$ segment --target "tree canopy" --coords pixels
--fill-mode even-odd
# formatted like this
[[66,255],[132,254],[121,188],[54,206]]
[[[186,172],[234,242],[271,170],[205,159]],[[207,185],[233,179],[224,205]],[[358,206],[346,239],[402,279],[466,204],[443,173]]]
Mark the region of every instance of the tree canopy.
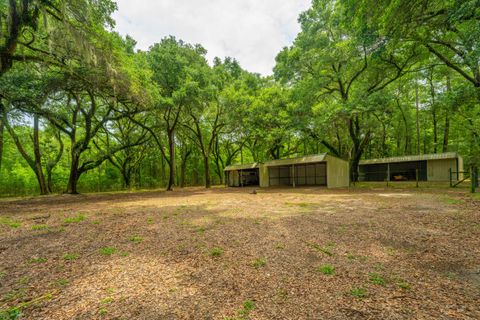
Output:
[[461,153],[469,165],[480,165],[480,3],[475,0],[398,1],[394,0],[313,0],[310,8],[299,16],[301,30],[292,44],[278,53],[272,76],[264,76],[247,71],[232,57],[219,57],[209,62],[206,57],[207,48],[166,35],[146,51],[137,50],[134,38],[115,33],[112,15],[117,5],[111,0],[8,0],[0,3],[0,195],[61,192],[78,192],[161,187],[171,190],[176,186],[221,184],[224,179],[223,170],[228,165],[326,152],[350,161],[352,181],[358,180],[358,162],[366,158],[453,151]]

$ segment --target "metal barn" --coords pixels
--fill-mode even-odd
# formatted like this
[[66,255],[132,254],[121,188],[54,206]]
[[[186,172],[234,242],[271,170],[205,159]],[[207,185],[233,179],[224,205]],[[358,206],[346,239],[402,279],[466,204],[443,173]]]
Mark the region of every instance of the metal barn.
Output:
[[242,165],[236,165],[225,167],[226,179],[226,184],[233,187],[257,185],[261,187],[286,186],[325,186],[329,188],[341,187],[345,187],[349,186],[349,163],[341,159],[325,154],[286,159],[274,160],[263,163],[257,163]]
[[418,171],[418,181],[449,181],[450,177],[450,169],[455,175],[454,179],[458,180],[463,170],[463,159],[455,152],[448,153],[430,154],[397,157],[363,160],[359,164],[359,181],[414,181]]

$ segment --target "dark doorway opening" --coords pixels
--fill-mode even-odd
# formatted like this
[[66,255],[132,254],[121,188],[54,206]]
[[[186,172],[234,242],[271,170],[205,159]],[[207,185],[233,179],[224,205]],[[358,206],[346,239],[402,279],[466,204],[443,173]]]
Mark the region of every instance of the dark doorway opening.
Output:
[[260,169],[257,168],[253,169],[248,169],[239,171],[240,177],[240,185],[243,186],[259,186],[259,170]]
[[298,164],[286,166],[281,166],[269,167],[269,186],[274,186],[327,186],[326,163],[324,162],[318,162],[320,163]]
[[427,181],[427,161],[412,161],[410,162],[405,162],[374,164],[368,164],[360,165],[360,177],[362,181],[385,181],[388,177],[390,181],[416,181],[416,172],[418,169],[418,177],[419,181]]

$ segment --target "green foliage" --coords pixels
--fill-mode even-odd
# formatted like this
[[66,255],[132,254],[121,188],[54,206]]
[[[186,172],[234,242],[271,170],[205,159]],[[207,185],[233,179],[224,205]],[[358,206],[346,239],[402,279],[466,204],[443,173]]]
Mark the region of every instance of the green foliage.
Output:
[[[356,163],[361,159],[424,153],[456,151],[463,155],[466,165],[480,165],[480,81],[478,76],[480,27],[478,4],[475,0],[418,2],[359,0],[315,0],[299,18],[301,30],[292,45],[278,53],[273,77],[246,72],[234,58],[214,59],[212,67],[207,62],[205,48],[198,44],[190,44],[174,37],[166,37],[145,51],[136,51],[134,39],[111,31],[116,4],[111,0],[92,1],[82,0],[42,1],[25,0],[26,5],[11,7],[14,2],[1,2],[0,11],[6,15],[0,22],[0,56],[0,196],[24,196],[38,193],[95,192],[167,187],[174,182],[180,186],[222,184],[225,166],[238,162],[252,162],[324,152],[348,159],[352,162],[352,178],[356,178]],[[33,139],[32,119],[39,117],[38,139]],[[8,21],[18,23],[19,32],[7,25]],[[18,14],[22,19],[11,19],[11,14]],[[0,218],[0,224],[14,227]],[[5,45],[11,35],[12,46]]]

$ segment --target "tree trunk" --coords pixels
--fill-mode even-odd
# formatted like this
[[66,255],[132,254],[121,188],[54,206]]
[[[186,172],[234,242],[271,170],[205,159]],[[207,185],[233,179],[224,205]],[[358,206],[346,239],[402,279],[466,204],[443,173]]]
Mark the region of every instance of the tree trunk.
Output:
[[[445,120],[444,132],[443,141],[443,146],[442,151],[444,152],[448,152],[449,139],[450,125],[450,113],[452,109],[450,105],[449,105],[446,111]],[[451,76],[447,75],[447,92],[450,92],[451,88],[451,84],[450,77]]]
[[174,131],[172,130],[168,132],[169,154],[169,159],[168,163],[169,167],[169,179],[167,189],[167,191],[173,191],[173,187],[175,183],[174,178],[175,180],[175,146]]
[[69,179],[68,181],[66,193],[73,194],[78,194],[77,187],[77,183],[79,179],[79,160],[80,162],[79,156],[75,150],[75,149],[72,145],[72,151],[71,155],[72,157],[71,162]]
[[27,153],[20,140],[16,134],[14,130],[8,123],[5,112],[4,111],[2,115],[4,124],[13,140],[18,150],[29,166],[35,174],[40,190],[40,194],[43,195],[48,194],[48,191],[43,172],[41,161],[40,149],[39,140],[39,133],[38,116],[34,116],[34,134],[33,138],[34,158],[33,158]]
[[34,154],[35,172],[39,184],[41,195],[45,195],[49,193],[44,174],[42,165],[40,148],[39,137],[39,119],[38,115],[34,115],[34,127],[33,144]]
[[185,187],[186,183],[186,178],[187,162],[190,155],[192,151],[190,149],[188,150],[187,150],[182,159],[182,162],[180,168],[180,187],[183,188]]
[[204,160],[204,164],[205,180],[205,187],[207,188],[211,188],[210,172],[209,165],[209,159],[208,155],[204,155],[203,160]]
[[353,154],[351,158],[351,169],[350,167],[351,178],[353,182],[357,182],[359,177],[359,168],[358,168],[360,160],[367,146],[370,141],[371,131],[367,132],[363,138],[361,138],[361,131],[358,114],[354,118],[349,120],[349,132],[351,139],[353,143]]

